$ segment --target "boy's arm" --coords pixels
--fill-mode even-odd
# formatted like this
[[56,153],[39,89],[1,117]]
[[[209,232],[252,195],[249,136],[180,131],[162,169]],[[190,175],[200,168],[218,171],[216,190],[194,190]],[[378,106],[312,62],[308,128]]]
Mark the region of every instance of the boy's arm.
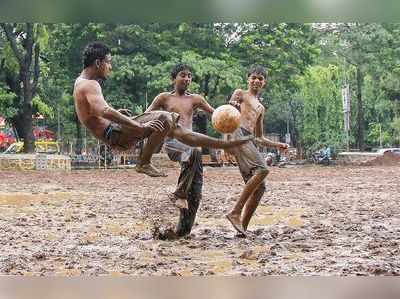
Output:
[[199,95],[197,98],[197,104],[195,108],[199,108],[208,113],[211,114],[214,112],[214,108],[205,100],[205,98]]
[[262,106],[262,111],[259,116],[256,123],[255,132],[255,142],[260,145],[266,147],[272,147],[280,149],[286,149],[290,146],[286,143],[274,142],[267,138],[263,135],[263,126],[264,114],[265,110]]
[[145,112],[151,112],[149,111],[159,110],[163,109],[164,103],[164,95],[162,94],[160,94],[156,96],[153,101],[150,105],[146,110]]
[[240,110],[240,105],[243,101],[243,91],[240,89],[238,89],[234,91],[229,101],[229,104],[233,105],[235,107],[239,110]]
[[107,104],[103,96],[100,85],[96,82],[89,82],[85,88],[84,92],[90,107],[90,114],[94,116],[102,117],[106,119],[119,124],[123,126],[129,127],[137,132],[138,136],[142,136],[149,131],[163,131],[163,126],[161,122],[160,123],[156,122],[152,123],[151,122],[145,125],[133,120],[119,112]]

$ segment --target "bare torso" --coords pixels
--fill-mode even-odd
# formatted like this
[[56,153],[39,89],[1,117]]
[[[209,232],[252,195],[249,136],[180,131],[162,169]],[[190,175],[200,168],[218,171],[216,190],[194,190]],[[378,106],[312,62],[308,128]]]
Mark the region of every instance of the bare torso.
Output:
[[75,107],[79,120],[87,127],[94,136],[102,140],[104,139],[103,134],[105,129],[110,123],[110,121],[102,117],[97,116],[92,114],[91,112],[93,109],[88,99],[87,88],[89,84],[98,84],[95,80],[90,80],[80,77],[78,77],[75,82],[73,94]]
[[162,98],[160,105],[163,110],[170,112],[175,112],[180,115],[179,124],[183,127],[192,130],[192,126],[193,116],[194,110],[198,108],[200,104],[201,100],[199,98],[200,96],[193,94],[178,95],[174,93],[165,92],[160,95]]
[[240,126],[252,133],[254,133],[256,128],[257,122],[261,116],[264,110],[263,106],[255,96],[246,91],[242,91],[242,100],[240,106],[241,113]]

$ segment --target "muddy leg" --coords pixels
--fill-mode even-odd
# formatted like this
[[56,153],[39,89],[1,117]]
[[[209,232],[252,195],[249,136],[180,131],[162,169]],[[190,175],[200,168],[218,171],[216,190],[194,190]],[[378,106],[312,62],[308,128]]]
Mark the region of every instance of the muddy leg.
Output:
[[177,235],[181,237],[190,234],[192,227],[193,227],[196,215],[201,199],[202,195],[203,175],[203,168],[201,160],[201,153],[199,150],[195,150],[192,158],[190,159],[194,162],[190,168],[188,163],[186,162],[181,163],[182,167],[181,175],[178,182],[178,188],[180,187],[182,182],[186,179],[186,175],[182,175],[185,171],[189,171],[194,173],[191,184],[186,186],[190,188],[187,194],[188,202],[188,209],[181,209],[179,219],[176,230]]
[[201,159],[201,150],[194,148],[192,151],[191,155],[188,162],[187,163],[187,167],[188,171],[181,172],[180,176],[178,180],[177,190],[173,193],[180,197],[186,198],[188,193],[190,189],[194,178],[198,169],[202,162]]
[[242,139],[232,140],[222,140],[210,137],[203,134],[197,133],[182,127],[178,127],[173,130],[171,135],[175,138],[181,142],[190,146],[197,147],[221,148],[225,149],[226,148],[230,148],[244,144],[250,140],[255,139],[251,135],[240,138]]
[[248,180],[239,198],[234,207],[226,216],[236,230],[241,233],[245,235],[245,231],[241,220],[241,216],[242,210],[247,201],[248,201],[254,190],[258,188],[268,174],[268,170],[264,169],[259,171],[252,177]]
[[265,182],[262,182],[259,186],[251,195],[249,199],[245,205],[244,204],[242,215],[242,224],[245,231],[246,231],[251,218],[259,204],[262,197],[266,189]]
[[152,156],[155,151],[160,145],[169,132],[171,127],[171,122],[165,115],[161,115],[157,118],[162,121],[164,126],[164,130],[160,132],[152,132],[148,137],[140,157],[139,162],[136,168],[137,172],[146,174],[150,176],[155,177],[166,176],[166,175],[153,166],[150,161],[151,161]]

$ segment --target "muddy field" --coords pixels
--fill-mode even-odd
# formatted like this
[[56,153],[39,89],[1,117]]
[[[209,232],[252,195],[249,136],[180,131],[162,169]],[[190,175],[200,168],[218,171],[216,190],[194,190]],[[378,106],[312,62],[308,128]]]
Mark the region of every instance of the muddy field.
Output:
[[178,211],[170,205],[163,190],[173,190],[179,169],[169,169],[167,178],[149,178],[129,170],[108,170],[60,172],[0,172],[0,275],[51,275],[66,276],[89,275],[256,275],[400,275],[400,187],[399,180],[400,166],[338,167],[293,166],[285,168],[273,168],[268,180],[268,190],[249,227],[250,232],[247,238],[239,238],[223,215],[232,205],[243,185],[237,168],[205,168],[205,182],[202,202],[193,232],[189,237],[176,241],[153,240],[153,230],[161,223],[162,229],[176,223]]

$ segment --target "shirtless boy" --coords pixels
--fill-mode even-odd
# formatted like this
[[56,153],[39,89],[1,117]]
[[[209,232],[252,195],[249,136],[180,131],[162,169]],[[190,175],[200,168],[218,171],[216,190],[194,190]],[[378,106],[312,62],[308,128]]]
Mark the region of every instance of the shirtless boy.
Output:
[[211,138],[201,134],[195,133],[178,125],[179,115],[176,113],[171,113],[164,111],[154,111],[145,113],[131,119],[111,107],[105,100],[103,96],[101,87],[99,82],[106,79],[112,69],[112,60],[110,48],[101,43],[95,42],[87,45],[83,54],[83,58],[84,68],[80,75],[75,82],[73,95],[76,111],[79,119],[90,131],[96,137],[109,145],[113,148],[125,150],[131,147],[141,140],[147,138],[146,144],[143,150],[136,168],[137,172],[144,173],[150,176],[165,176],[165,174],[156,169],[151,163],[151,157],[154,152],[160,145],[166,136],[171,136],[186,144],[193,146],[205,146],[221,148],[227,148],[246,143],[250,138],[244,138],[230,142],[226,142]]
[[[181,166],[181,170],[176,191],[170,195],[171,200],[175,201],[177,206],[181,207],[179,221],[176,230],[177,236],[183,236],[190,233],[202,195],[203,175],[203,170],[201,153],[201,149],[186,145],[173,138],[167,138],[164,147],[171,160],[180,162]],[[161,109],[170,112],[178,113],[180,115],[179,124],[182,127],[192,131],[193,116],[194,110],[198,108],[212,115],[214,110],[201,95],[188,93],[188,89],[192,81],[192,72],[190,67],[184,64],[178,64],[173,67],[170,75],[174,86],[174,90],[170,92],[163,92],[157,96],[147,110],[150,111]]]
[[245,235],[249,222],[257,207],[266,189],[264,180],[268,173],[266,162],[259,151],[256,146],[273,147],[284,150],[289,147],[287,144],[274,142],[264,137],[263,132],[263,124],[265,109],[260,100],[260,94],[266,83],[266,72],[261,66],[253,66],[248,72],[247,77],[248,89],[244,90],[239,89],[235,90],[229,102],[240,110],[241,114],[240,123],[240,127],[232,134],[234,138],[237,138],[253,134],[255,137],[254,142],[250,142],[239,147],[235,148],[229,150],[235,157],[245,184],[244,188],[233,208],[226,216],[236,230],[241,234]]

